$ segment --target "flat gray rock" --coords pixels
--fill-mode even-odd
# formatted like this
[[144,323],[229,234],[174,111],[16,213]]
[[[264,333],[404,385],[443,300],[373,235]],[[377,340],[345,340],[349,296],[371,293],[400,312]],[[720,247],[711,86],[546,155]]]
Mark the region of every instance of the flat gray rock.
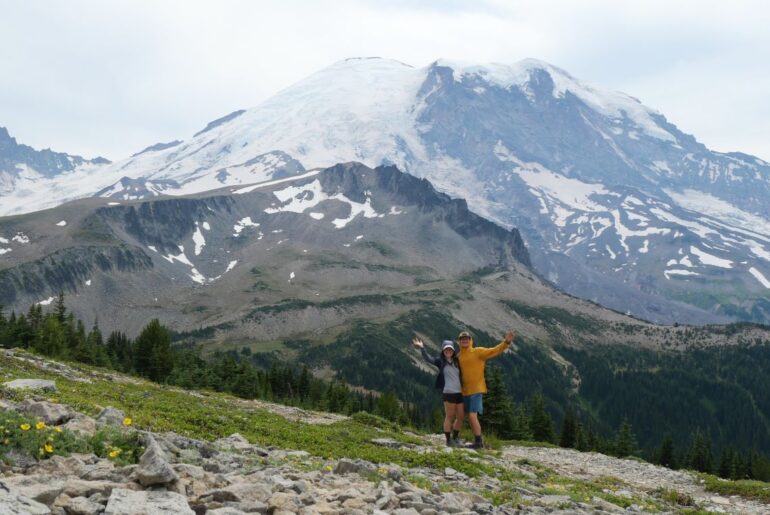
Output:
[[3,482],[0,482],[0,512],[4,515],[45,515],[51,513],[50,509],[43,504],[29,498],[12,489]]
[[48,391],[52,392],[57,390],[56,388],[55,381],[39,379],[18,379],[3,383],[3,388],[14,390],[26,389]]
[[190,508],[186,498],[182,495],[174,492],[164,491],[135,491],[124,489],[113,489],[103,515],[154,515],[158,514],[171,515],[195,515],[194,511]]

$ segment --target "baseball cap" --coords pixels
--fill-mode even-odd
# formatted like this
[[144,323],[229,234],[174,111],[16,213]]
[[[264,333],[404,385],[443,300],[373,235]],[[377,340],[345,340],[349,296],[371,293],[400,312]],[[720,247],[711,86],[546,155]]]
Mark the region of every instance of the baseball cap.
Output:
[[463,331],[459,333],[458,340],[463,338],[466,337],[471,338],[471,334],[467,331]]
[[452,340],[444,340],[442,343],[442,353],[445,349],[450,348],[454,351],[454,344]]

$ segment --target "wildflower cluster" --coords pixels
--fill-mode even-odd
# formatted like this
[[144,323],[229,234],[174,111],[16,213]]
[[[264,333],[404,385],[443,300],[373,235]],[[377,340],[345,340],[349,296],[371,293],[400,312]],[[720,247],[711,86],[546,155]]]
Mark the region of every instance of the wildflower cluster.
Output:
[[45,421],[37,419],[29,419],[20,414],[10,411],[0,411],[0,462],[4,456],[13,449],[25,451],[29,454],[43,459],[55,454],[67,454],[74,451],[82,451],[85,445],[70,433],[65,433],[59,426],[49,426]]

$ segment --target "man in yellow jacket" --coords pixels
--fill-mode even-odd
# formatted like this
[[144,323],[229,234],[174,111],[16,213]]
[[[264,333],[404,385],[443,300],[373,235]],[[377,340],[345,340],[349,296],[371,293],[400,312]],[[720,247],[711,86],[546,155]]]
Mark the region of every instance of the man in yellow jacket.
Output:
[[496,346],[491,348],[481,347],[474,347],[470,333],[464,331],[459,334],[458,339],[460,350],[457,357],[461,372],[462,392],[466,411],[475,439],[472,448],[483,448],[482,436],[478,415],[483,413],[482,395],[488,392],[485,381],[485,367],[486,361],[503,353],[513,341],[515,334],[511,331],[507,332],[504,339]]

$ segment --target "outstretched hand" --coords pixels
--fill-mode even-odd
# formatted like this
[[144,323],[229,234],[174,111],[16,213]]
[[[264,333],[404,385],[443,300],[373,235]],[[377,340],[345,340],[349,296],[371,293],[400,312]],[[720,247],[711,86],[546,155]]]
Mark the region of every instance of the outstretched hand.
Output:
[[424,345],[423,341],[422,340],[418,338],[414,338],[412,341],[412,343],[415,348],[422,349]]
[[505,335],[504,340],[505,341],[509,344],[512,343],[515,337],[515,333],[514,332],[509,330]]

